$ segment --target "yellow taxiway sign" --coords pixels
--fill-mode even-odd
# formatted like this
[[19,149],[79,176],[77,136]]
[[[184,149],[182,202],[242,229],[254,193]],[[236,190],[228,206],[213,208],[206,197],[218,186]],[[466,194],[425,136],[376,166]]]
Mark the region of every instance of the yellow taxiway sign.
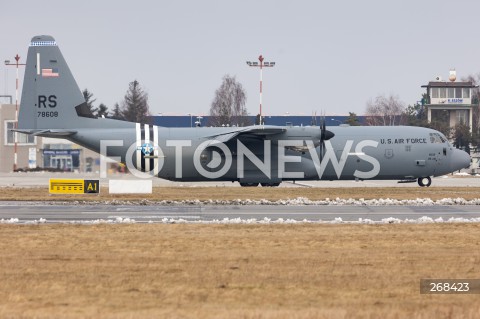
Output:
[[76,194],[95,193],[99,193],[100,189],[99,184],[99,180],[70,179],[49,179],[49,193],[54,194]]

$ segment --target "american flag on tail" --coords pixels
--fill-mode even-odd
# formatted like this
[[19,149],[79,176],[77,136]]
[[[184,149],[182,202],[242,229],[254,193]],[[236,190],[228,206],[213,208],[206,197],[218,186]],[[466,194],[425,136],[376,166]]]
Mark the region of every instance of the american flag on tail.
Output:
[[51,68],[45,69],[46,68],[42,69],[42,77],[59,77],[59,73],[57,68]]

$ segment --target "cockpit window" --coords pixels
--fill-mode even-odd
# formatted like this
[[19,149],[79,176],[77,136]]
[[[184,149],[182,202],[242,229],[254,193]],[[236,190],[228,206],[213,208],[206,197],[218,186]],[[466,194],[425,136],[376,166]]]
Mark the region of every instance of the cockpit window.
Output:
[[446,138],[440,134],[438,133],[430,133],[430,142],[433,143],[437,143],[442,144],[447,142]]

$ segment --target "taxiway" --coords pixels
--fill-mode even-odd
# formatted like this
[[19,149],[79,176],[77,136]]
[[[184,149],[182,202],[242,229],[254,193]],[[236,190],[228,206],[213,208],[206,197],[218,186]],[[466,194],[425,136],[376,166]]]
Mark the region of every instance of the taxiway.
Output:
[[433,206],[318,206],[275,206],[267,205],[263,206],[253,205],[188,205],[182,206],[108,205],[104,204],[90,205],[49,205],[33,202],[5,202],[0,205],[0,219],[5,221],[18,219],[18,223],[32,222],[42,220],[48,223],[86,222],[101,221],[133,221],[142,223],[155,222],[207,222],[228,220],[249,221],[272,221],[283,220],[316,222],[320,221],[327,222],[332,221],[355,222],[368,220],[375,222],[381,222],[392,218],[398,220],[416,220],[427,217],[435,220],[440,218],[444,221],[451,219],[480,219],[480,206],[439,205]]

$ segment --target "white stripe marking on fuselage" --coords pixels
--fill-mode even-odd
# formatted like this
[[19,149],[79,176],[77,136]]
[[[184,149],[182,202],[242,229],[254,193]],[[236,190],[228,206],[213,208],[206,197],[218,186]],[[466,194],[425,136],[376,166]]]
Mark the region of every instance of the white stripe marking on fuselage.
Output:
[[136,165],[138,170],[141,170],[141,128],[140,123],[136,123]]
[[37,53],[37,67],[36,65],[37,69],[37,75],[40,75],[40,53]]

